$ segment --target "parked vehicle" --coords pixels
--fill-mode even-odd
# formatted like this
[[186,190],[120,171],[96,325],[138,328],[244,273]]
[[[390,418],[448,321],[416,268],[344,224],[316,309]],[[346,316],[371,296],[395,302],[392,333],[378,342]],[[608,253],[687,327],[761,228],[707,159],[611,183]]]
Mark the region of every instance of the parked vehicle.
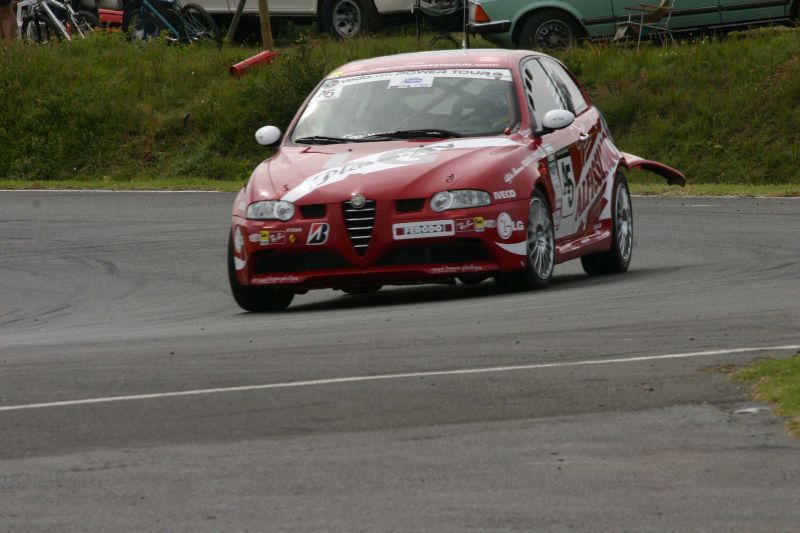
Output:
[[20,28],[20,37],[26,41],[41,43],[63,39],[69,41],[74,37],[84,38],[93,31],[101,27],[100,20],[91,12],[74,10],[70,2],[57,0],[23,0],[17,4],[17,23]]
[[275,155],[258,166],[234,201],[228,250],[229,279],[235,302],[248,311],[280,310],[288,306],[296,294],[319,288],[337,288],[349,293],[375,292],[385,285],[428,283],[478,283],[490,277],[506,289],[541,289],[549,285],[555,265],[579,257],[587,274],[625,272],[631,260],[633,245],[633,216],[625,171],[638,167],[660,174],[671,184],[683,185],[686,179],[679,170],[618,151],[602,116],[567,68],[551,57],[536,52],[486,49],[427,52],[374,58],[347,64],[328,75],[307,99],[283,137],[275,126],[265,126],[255,134],[260,144],[280,144]]
[[204,8],[196,4],[191,3],[183,5],[177,0],[130,0],[126,3],[122,25],[123,31],[129,34],[132,39],[145,40],[158,36],[162,32],[166,32],[170,40],[177,42],[189,43],[194,42],[208,42],[220,47],[222,43],[222,35],[217,25]]
[[[533,49],[564,48],[584,38],[597,39],[613,37],[617,24],[627,20],[629,11],[624,8],[638,6],[640,0],[470,0],[470,25],[473,32],[481,34],[488,40],[500,46]],[[676,31],[690,31],[785,22],[798,17],[800,0],[753,0],[746,2],[739,0],[676,0],[669,24]]]

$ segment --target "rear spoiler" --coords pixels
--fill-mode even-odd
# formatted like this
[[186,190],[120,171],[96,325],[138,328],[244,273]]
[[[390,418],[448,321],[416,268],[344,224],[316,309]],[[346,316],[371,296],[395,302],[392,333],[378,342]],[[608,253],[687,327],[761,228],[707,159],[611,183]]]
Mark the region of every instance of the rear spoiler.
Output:
[[640,168],[660,175],[666,179],[669,185],[678,185],[682,187],[686,185],[686,179],[685,175],[676,169],[661,163],[644,159],[634,155],[623,152],[621,163],[628,169]]

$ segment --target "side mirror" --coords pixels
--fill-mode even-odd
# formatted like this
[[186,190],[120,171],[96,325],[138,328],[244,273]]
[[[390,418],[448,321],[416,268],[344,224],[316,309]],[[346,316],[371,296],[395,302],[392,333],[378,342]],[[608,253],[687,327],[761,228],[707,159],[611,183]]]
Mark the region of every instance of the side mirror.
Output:
[[255,138],[258,143],[263,146],[272,146],[279,142],[282,134],[279,128],[270,125],[258,129],[255,134]]
[[575,115],[571,112],[566,110],[552,110],[547,112],[543,118],[543,122],[542,126],[548,130],[554,131],[562,129],[567,127],[573,123],[575,119]]

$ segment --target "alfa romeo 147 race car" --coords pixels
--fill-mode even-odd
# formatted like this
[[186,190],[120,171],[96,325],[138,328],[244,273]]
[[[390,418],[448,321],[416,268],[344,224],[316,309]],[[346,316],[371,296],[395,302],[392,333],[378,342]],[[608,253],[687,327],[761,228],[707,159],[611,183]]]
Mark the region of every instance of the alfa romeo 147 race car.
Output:
[[255,136],[262,145],[279,144],[275,155],[258,166],[234,201],[228,253],[229,279],[235,301],[247,311],[284,310],[296,294],[319,288],[333,288],[352,293],[374,291],[387,284],[478,282],[490,277],[507,289],[540,289],[549,285],[555,265],[578,257],[589,275],[627,271],[633,248],[633,213],[625,172],[637,166],[662,175],[672,184],[683,185],[686,177],[676,169],[621,152],[613,143],[607,124],[575,77],[557,60],[541,53],[492,49],[413,53],[369,59],[346,64],[328,75],[306,100],[284,135],[272,125],[260,129]]

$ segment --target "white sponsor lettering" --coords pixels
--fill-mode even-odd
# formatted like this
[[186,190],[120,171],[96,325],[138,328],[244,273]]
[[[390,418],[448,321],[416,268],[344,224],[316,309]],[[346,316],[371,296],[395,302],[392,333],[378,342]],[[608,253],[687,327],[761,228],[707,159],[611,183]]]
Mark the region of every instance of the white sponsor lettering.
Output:
[[493,194],[495,200],[511,199],[516,198],[517,194],[515,190],[506,190],[502,191],[495,191]]
[[395,240],[401,240],[437,237],[451,236],[455,234],[455,226],[453,220],[446,220],[442,221],[429,221],[393,224],[393,236]]
[[411,149],[404,149],[375,153],[352,161],[337,167],[328,168],[309,177],[282,197],[281,200],[294,202],[322,187],[343,181],[351,176],[358,175],[365,175],[398,168],[410,165],[435,163],[438,153],[444,151],[463,149],[474,149],[490,147],[504,147],[519,146],[518,142],[502,137],[500,138],[476,138],[448,141]]
[[484,267],[479,266],[469,264],[471,265],[450,266],[446,266],[436,267],[428,269],[429,274],[455,274],[464,273],[479,272],[484,270]]
[[504,240],[508,239],[514,231],[524,230],[524,224],[520,221],[514,221],[508,213],[502,212],[497,219],[497,231],[499,236]]

